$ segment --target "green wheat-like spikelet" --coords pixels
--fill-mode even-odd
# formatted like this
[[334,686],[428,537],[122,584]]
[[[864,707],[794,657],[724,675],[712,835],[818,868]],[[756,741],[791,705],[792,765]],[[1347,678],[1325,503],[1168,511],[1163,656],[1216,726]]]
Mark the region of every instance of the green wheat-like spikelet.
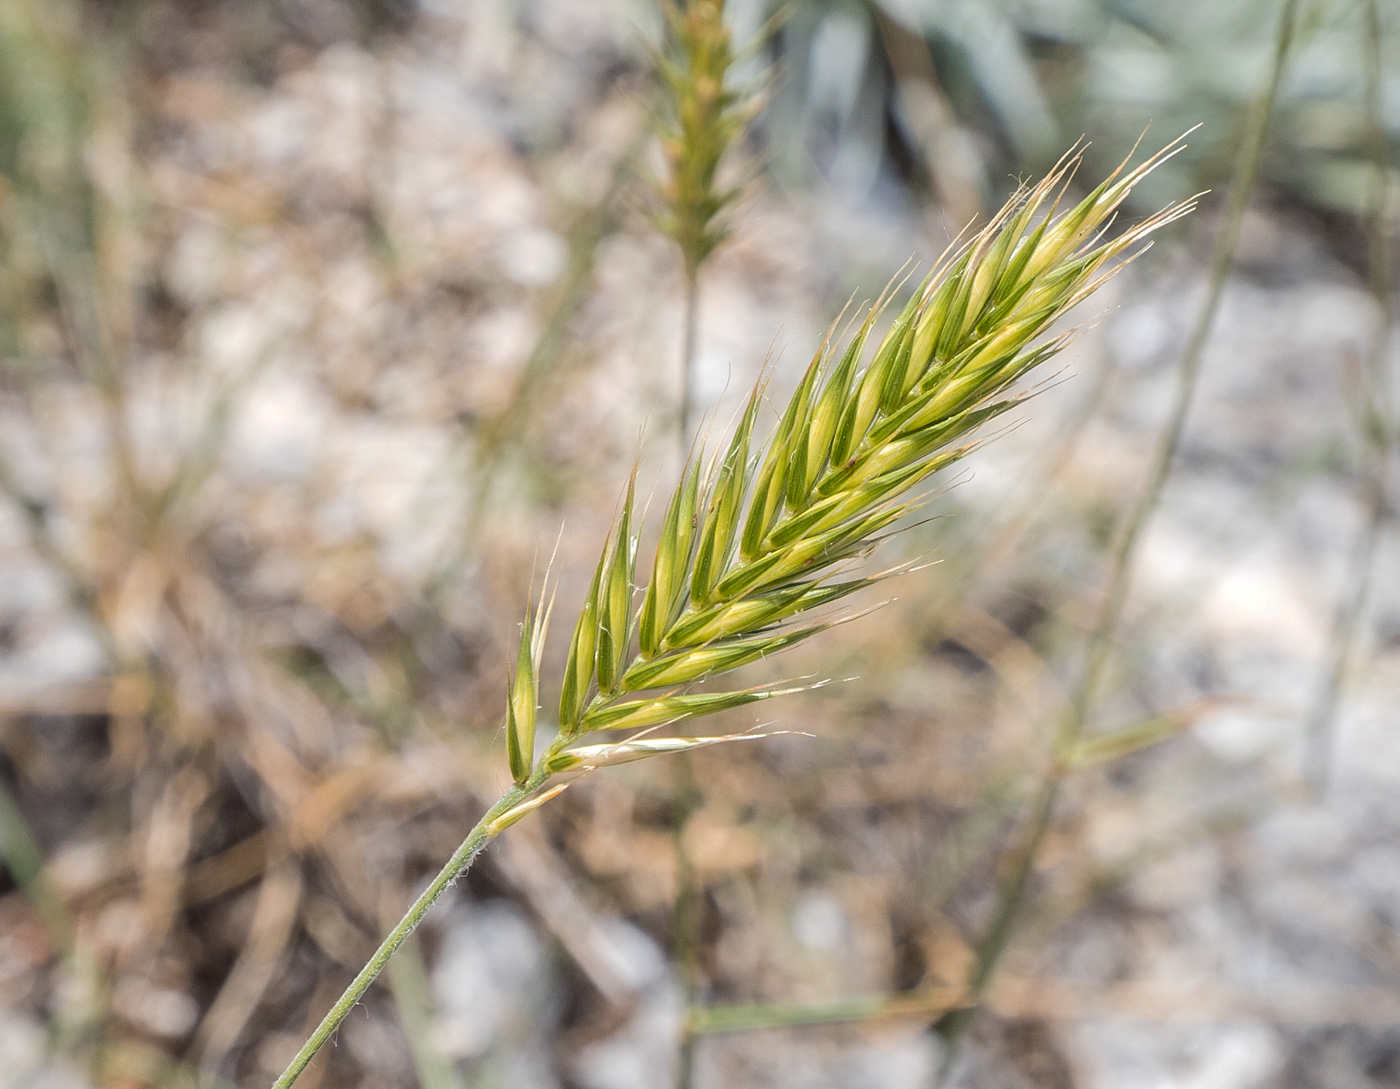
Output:
[[[584,753],[572,742],[597,730],[649,730],[769,698],[792,688],[694,692],[690,686],[780,652],[831,626],[812,613],[884,578],[884,574],[839,580],[843,565],[870,552],[916,503],[919,485],[972,450],[971,433],[1021,400],[1009,387],[1062,349],[1073,332],[1045,337],[1057,321],[1122,266],[1109,262],[1193,207],[1177,204],[1109,238],[1108,223],[1138,180],[1180,147],[1175,143],[1134,170],[1117,172],[1067,211],[1058,207],[1079,155],[1071,152],[1042,182],[1021,192],[974,239],[944,256],[871,348],[883,301],[875,304],[842,346],[828,334],[767,440],[754,437],[766,383],[755,386],[727,448],[703,470],[700,452],[692,456],[668,504],[648,581],[638,581],[635,485],[629,485],[573,633],[559,704],[560,737],[546,757],[549,774],[595,763],[602,751]],[[519,784],[530,778],[534,710],[543,612],[523,628],[509,727],[512,772]]]

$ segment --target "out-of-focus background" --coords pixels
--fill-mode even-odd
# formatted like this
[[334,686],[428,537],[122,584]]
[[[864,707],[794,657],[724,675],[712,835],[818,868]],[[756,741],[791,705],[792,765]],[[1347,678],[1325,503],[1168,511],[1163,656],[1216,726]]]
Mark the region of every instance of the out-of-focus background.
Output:
[[[268,1085],[418,888],[508,781],[501,721],[517,623],[550,555],[562,586],[545,675],[557,679],[569,628],[633,464],[645,496],[674,481],[684,290],[679,251],[649,220],[664,19],[651,0],[4,0],[0,12],[0,1087]],[[703,1089],[925,1089],[951,1052],[926,998],[965,981],[1098,610],[1126,513],[1143,492],[1203,300],[1230,179],[1270,65],[1282,4],[1268,0],[793,0],[775,29],[761,0],[729,0],[734,40],[758,42],[732,75],[764,100],[724,168],[744,189],[701,279],[695,398],[718,434],[767,359],[783,395],[848,297],[871,298],[911,259],[925,263],[1083,136],[1095,181],[1144,140],[1150,150],[1198,123],[1187,150],[1140,188],[1129,218],[1206,189],[1201,206],[1083,308],[1084,331],[1044,389],[944,487],[884,560],[938,560],[889,584],[894,602],[752,675],[845,679],[763,709],[783,737],[596,774],[504,835],[434,914],[299,1084],[444,1089],[656,1089],[674,1084],[680,1038],[693,1026],[693,1083]],[[961,1025],[944,1084],[992,1089],[1349,1089],[1400,1085],[1400,559],[1376,488],[1389,457],[1385,275],[1400,177],[1374,164],[1400,140],[1400,10],[1349,0],[1302,0],[1250,201],[1171,478],[1134,551],[1129,594],[1083,758],[1069,775],[1008,947],[980,1008]],[[694,951],[677,955],[678,825],[693,879]],[[1380,48],[1379,110],[1367,111],[1367,58]]]

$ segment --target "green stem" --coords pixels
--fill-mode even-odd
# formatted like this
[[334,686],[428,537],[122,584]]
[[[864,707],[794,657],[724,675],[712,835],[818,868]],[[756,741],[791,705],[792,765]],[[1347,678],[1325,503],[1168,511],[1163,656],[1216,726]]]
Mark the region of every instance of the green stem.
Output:
[[[1198,383],[1203,355],[1233,262],[1243,220],[1256,181],[1266,135],[1293,36],[1297,0],[1283,0],[1267,86],[1255,106],[1234,173],[1225,220],[1214,247],[1206,300],[1199,313],[1180,364],[1176,394],[1145,488],[1124,525],[1111,557],[1109,581],[1089,639],[1084,668],[1055,735],[1053,759],[1034,797],[1029,816],[970,974],[968,989],[974,999],[985,990],[1010,939],[1064,779],[1072,766],[1067,759],[1085,729],[1112,653],[1141,535],[1158,505],[1174,463]],[[949,1046],[935,1085],[944,1083],[967,1011],[956,1011],[938,1026]]]
[[1267,87],[1255,107],[1232,183],[1226,217],[1214,248],[1207,297],[1197,319],[1180,364],[1176,396],[1152,465],[1150,478],[1121,533],[1111,560],[1110,581],[1091,638],[1086,666],[1060,734],[1061,743],[1075,739],[1084,726],[1107,667],[1132,574],[1138,541],[1157,507],[1172,469],[1199,380],[1203,356],[1233,263],[1242,224],[1256,182],[1260,161],[1284,66],[1292,41],[1297,0],[1284,0]]
[[484,814],[441,870],[386,937],[367,964],[359,972],[285,1070],[271,1089],[288,1089],[349,1014],[406,938],[413,932],[436,901],[470,866],[492,837],[502,829],[494,827],[499,819],[537,791],[549,777],[546,767],[549,758],[564,746],[566,739],[561,735],[539,761],[530,777],[522,784],[511,788]]
[[681,363],[681,382],[678,419],[678,441],[682,464],[690,447],[693,411],[693,390],[698,331],[698,309],[699,267],[687,258],[685,273],[684,323]]
[[[677,863],[677,893],[673,916],[673,954],[680,969],[687,1005],[695,1006],[698,993],[698,892],[695,873],[686,849],[685,831],[697,804],[697,786],[687,753],[678,755],[678,772],[680,783],[675,831],[675,847]],[[698,332],[698,297],[700,264],[687,254],[685,264],[685,289],[683,339],[681,361],[681,383],[677,435],[682,475],[691,442],[692,393]],[[677,1072],[677,1089],[691,1089],[694,1082],[696,1038],[688,1026],[683,1026],[679,1048]]]
[[1366,46],[1364,59],[1368,136],[1374,165],[1368,211],[1369,288],[1378,306],[1378,326],[1370,346],[1365,372],[1361,376],[1360,434],[1364,455],[1362,487],[1366,521],[1359,534],[1333,630],[1326,671],[1310,713],[1307,728],[1308,757],[1306,773],[1314,791],[1321,795],[1329,779],[1335,718],[1374,577],[1375,559],[1386,520],[1395,432],[1386,361],[1394,310],[1389,259],[1387,162],[1388,143],[1382,115],[1381,91],[1380,20],[1377,0],[1368,0],[1366,7]]

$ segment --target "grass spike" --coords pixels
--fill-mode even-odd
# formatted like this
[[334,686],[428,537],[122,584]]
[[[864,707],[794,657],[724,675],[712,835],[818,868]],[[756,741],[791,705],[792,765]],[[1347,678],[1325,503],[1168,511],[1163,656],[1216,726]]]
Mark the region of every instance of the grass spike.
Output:
[[[1117,172],[1068,211],[1057,210],[1078,154],[1069,155],[1045,180],[1018,198],[967,244],[951,249],[906,304],[865,370],[840,379],[844,396],[829,452],[823,450],[831,417],[814,393],[833,353],[819,351],[773,435],[750,453],[763,384],[756,386],[723,459],[702,482],[697,451],[670,501],[663,541],[642,605],[643,644],[630,659],[635,579],[634,475],[574,631],[561,701],[561,732],[537,761],[526,761],[525,710],[532,702],[512,689],[514,783],[472,831],[322,1021],[273,1088],[287,1089],[358,1002],[399,944],[493,837],[574,781],[552,782],[555,775],[608,761],[591,746],[577,746],[581,735],[599,730],[644,731],[737,708],[817,685],[692,692],[684,687],[788,647],[824,626],[792,618],[862,587],[862,582],[832,582],[835,572],[879,546],[920,502],[912,493],[941,469],[969,454],[977,442],[954,443],[1022,401],[1006,387],[1052,357],[1068,342],[1065,336],[1041,340],[1049,329],[1112,271],[1105,265],[1190,209],[1190,203],[1170,207],[1107,240],[1104,229],[1133,186],[1177,147],[1174,143],[1136,169]],[[773,499],[780,468],[795,461],[798,451],[810,452],[802,470],[813,482],[801,499],[818,511],[815,515]],[[535,682],[547,608],[523,632],[517,672]],[[616,757],[640,758],[686,748],[660,739],[644,744],[635,735],[613,743]],[[882,298],[841,360],[864,358],[867,335]],[[678,688],[650,696],[625,691],[645,682]],[[1044,222],[1030,226],[1051,192],[1056,197]],[[699,538],[693,549],[685,532],[689,524]],[[748,510],[740,548],[740,511]]]

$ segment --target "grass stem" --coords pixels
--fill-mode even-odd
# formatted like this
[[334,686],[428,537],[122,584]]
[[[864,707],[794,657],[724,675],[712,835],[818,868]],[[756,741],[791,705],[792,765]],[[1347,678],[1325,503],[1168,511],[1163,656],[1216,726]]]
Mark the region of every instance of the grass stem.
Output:
[[1395,425],[1387,363],[1394,312],[1389,254],[1387,161],[1388,143],[1382,113],[1381,88],[1381,30],[1378,0],[1367,0],[1365,7],[1365,46],[1363,60],[1368,138],[1374,166],[1367,208],[1368,285],[1377,305],[1377,327],[1358,384],[1360,388],[1358,422],[1363,453],[1361,488],[1365,520],[1355,544],[1329,647],[1326,668],[1307,720],[1307,779],[1317,796],[1325,792],[1331,769],[1335,722],[1345,680],[1355,654],[1374,575],[1375,559],[1386,523],[1391,465],[1395,444]]
[[[1206,295],[1181,360],[1173,404],[1153,460],[1146,486],[1122,527],[1110,559],[1108,583],[1091,630],[1083,669],[1056,731],[1051,762],[1035,792],[997,898],[988,928],[979,946],[967,983],[970,996],[980,996],[994,973],[1012,935],[1061,787],[1072,766],[1068,758],[1084,731],[1108,667],[1132,575],[1140,538],[1158,505],[1170,475],[1197,387],[1205,349],[1234,259],[1244,215],[1254,188],[1267,132],[1293,37],[1297,0],[1283,0],[1267,82],[1252,112],[1232,181],[1225,218],[1214,246]],[[944,1084],[956,1052],[956,1042],[970,1010],[956,1010],[937,1025],[948,1046],[935,1086]]]
[[413,1064],[421,1089],[464,1089],[465,1084],[449,1057],[438,1047],[433,1035],[431,986],[417,938],[410,935],[403,943],[397,956],[390,959],[387,969],[399,1016],[408,1043]]
[[545,760],[541,760],[532,776],[524,784],[512,787],[481,817],[445,865],[389,933],[371,958],[355,977],[275,1083],[272,1089],[288,1089],[347,1017],[403,942],[409,937],[439,898],[471,865],[499,829],[498,821],[530,796],[548,777]]
[[1234,260],[1243,220],[1257,180],[1261,156],[1293,34],[1297,0],[1284,0],[1267,86],[1254,108],[1234,174],[1225,219],[1214,245],[1206,298],[1198,314],[1179,367],[1177,388],[1168,421],[1155,453],[1148,482],[1119,535],[1111,560],[1109,582],[1092,632],[1085,668],[1059,735],[1060,746],[1073,741],[1084,728],[1108,664],[1133,571],[1139,539],[1157,508],[1171,472],[1199,382],[1204,353]]

